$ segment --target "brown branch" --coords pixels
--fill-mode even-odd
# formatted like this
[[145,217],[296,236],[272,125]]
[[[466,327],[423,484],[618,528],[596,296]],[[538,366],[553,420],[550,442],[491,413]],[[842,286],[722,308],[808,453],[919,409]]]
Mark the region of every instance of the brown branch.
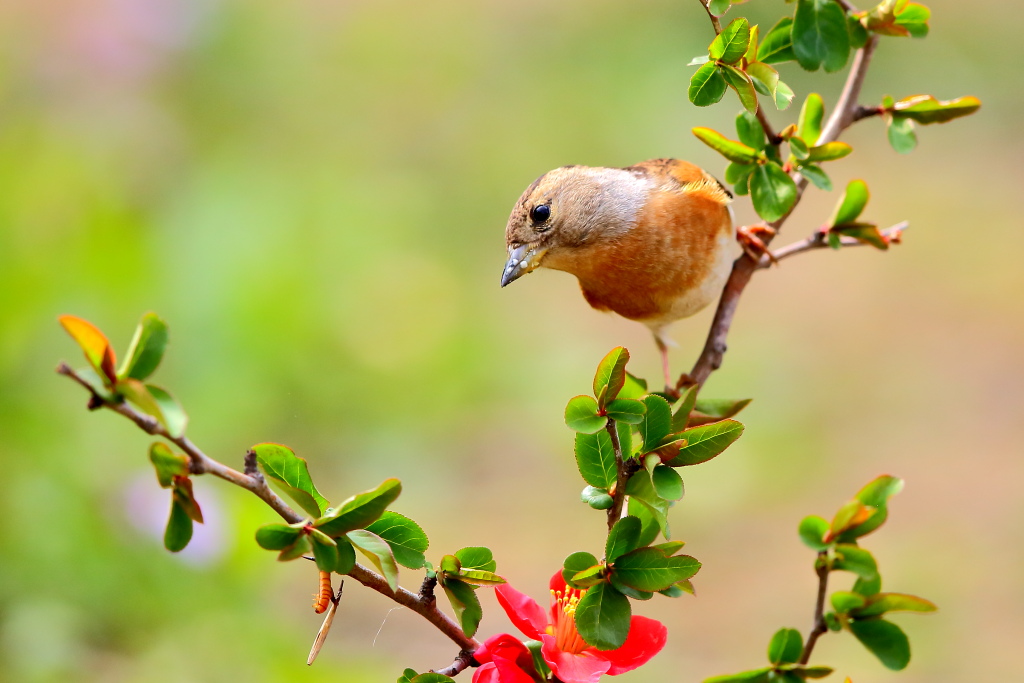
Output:
[[[806,239],[792,243],[772,252],[770,257],[763,255],[758,263],[758,269],[767,268],[779,261],[797,254],[829,247],[825,231],[818,230]],[[881,231],[882,236],[890,243],[899,243],[903,232],[909,227],[909,221],[903,221]],[[867,243],[849,237],[842,237],[840,242],[843,247],[863,246]]]
[[[720,367],[727,347],[726,340],[741,296],[755,271],[760,268],[760,263],[745,253],[735,261],[729,278],[724,288],[702,352],[690,372],[680,377],[679,386],[703,385],[713,371]],[[850,71],[836,105],[818,141],[818,145],[836,140],[842,131],[855,121],[854,114],[858,107],[857,102],[872,55],[878,43],[878,36],[872,35],[864,46],[856,52]],[[789,212],[778,220],[769,224],[778,231],[798,204],[808,183],[807,179],[794,172],[792,176],[797,186],[797,198]],[[763,238],[766,244],[772,240],[772,234]]]
[[607,520],[609,531],[621,517],[629,475],[623,457],[621,445],[617,431],[616,422],[609,417],[606,424],[606,429],[610,437],[615,455],[616,469],[616,478],[615,489],[612,493],[613,505],[607,512]]
[[[90,394],[89,406],[105,407],[127,418],[148,434],[161,437],[176,445],[191,458],[191,471],[196,474],[212,474],[253,493],[266,503],[288,523],[301,522],[305,517],[294,510],[271,489],[256,468],[254,456],[247,453],[245,460],[246,473],[239,472],[209,457],[184,436],[172,437],[163,425],[153,417],[139,412],[125,402],[113,402],[106,400],[84,379],[65,363],[61,363],[56,370],[58,374],[69,377],[88,390]],[[419,614],[464,650],[475,651],[480,642],[466,636],[458,624],[445,614],[439,611],[433,599],[424,598],[401,587],[393,592],[383,577],[357,563],[348,574],[365,586],[387,597]]]
[[470,666],[480,666],[473,658],[473,652],[468,650],[461,650],[452,664],[445,668],[431,671],[435,673],[446,676],[453,677]]
[[828,557],[826,552],[819,552],[815,566],[816,574],[818,578],[818,588],[815,607],[813,628],[808,635],[799,663],[805,666],[809,661],[818,638],[829,630],[824,618],[824,611],[829,572]]
[[716,36],[722,33],[722,28],[719,19],[714,15],[712,13],[710,9],[710,0],[698,0],[708,14],[716,34]]
[[846,12],[851,13],[856,13],[860,11],[856,7],[846,0],[835,0]]
[[764,111],[764,108],[759,104],[756,115],[767,137],[770,144],[775,145],[779,145],[784,140],[779,134],[775,132]]

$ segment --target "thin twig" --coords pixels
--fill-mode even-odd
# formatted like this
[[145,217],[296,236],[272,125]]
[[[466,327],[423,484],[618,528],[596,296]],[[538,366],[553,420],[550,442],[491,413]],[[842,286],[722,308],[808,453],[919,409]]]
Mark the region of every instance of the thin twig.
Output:
[[710,11],[710,0],[699,0],[700,3],[704,8],[710,19],[717,37],[717,35],[721,34],[722,28],[719,19]]
[[799,663],[805,665],[809,662],[812,652],[819,637],[829,630],[824,618],[824,611],[829,572],[827,552],[819,552],[815,567],[816,574],[818,578],[818,588],[815,607],[813,627],[808,636]]
[[[690,373],[682,375],[679,382],[680,386],[704,384],[712,372],[720,367],[727,347],[726,340],[741,296],[755,271],[760,268],[760,263],[744,253],[734,262],[732,271],[723,291],[703,349]],[[841,132],[855,121],[854,114],[857,107],[857,102],[872,55],[878,43],[878,36],[872,35],[864,46],[856,52],[850,71],[836,105],[818,141],[818,145],[836,140]],[[793,208],[798,204],[808,183],[799,173],[793,172],[792,176],[797,186],[797,198]],[[777,232],[793,210],[770,224]],[[764,240],[766,244],[772,240],[769,234]]]
[[756,115],[767,137],[770,144],[775,145],[779,145],[783,139],[779,134],[775,132],[764,111],[764,107],[759,104]]
[[461,650],[452,664],[442,669],[432,670],[435,673],[446,676],[453,677],[470,666],[479,666],[473,658],[473,652],[468,650]]
[[[829,247],[826,237],[826,232],[820,230],[803,240],[792,243],[772,252],[772,258],[763,255],[758,264],[759,269],[768,268],[776,262],[800,253]],[[899,243],[903,232],[909,227],[909,221],[903,221],[879,232],[888,243]],[[851,237],[841,237],[840,244],[844,247],[864,246],[866,243]]]
[[608,509],[607,518],[609,531],[621,517],[625,496],[625,492],[629,476],[624,459],[615,421],[609,417],[606,424],[606,429],[610,437],[615,456],[616,468],[616,478],[615,489],[612,493],[613,503],[612,507]]
[[[206,455],[186,437],[172,437],[160,422],[151,416],[139,412],[125,402],[111,402],[98,395],[90,384],[64,362],[57,367],[57,373],[69,377],[88,390],[90,394],[90,406],[98,401],[103,406],[127,418],[148,434],[161,437],[176,445],[191,458],[191,471],[196,474],[212,474],[252,492],[271,507],[277,514],[291,524],[307,519],[294,510],[273,491],[258,472],[251,475],[239,472]],[[396,591],[392,591],[384,577],[357,563],[349,573],[355,580],[419,614],[464,650],[474,651],[479,646],[479,642],[466,636],[457,623],[437,609],[435,601],[423,600],[420,596],[401,587]],[[254,465],[252,457],[246,456],[246,468],[249,472]]]

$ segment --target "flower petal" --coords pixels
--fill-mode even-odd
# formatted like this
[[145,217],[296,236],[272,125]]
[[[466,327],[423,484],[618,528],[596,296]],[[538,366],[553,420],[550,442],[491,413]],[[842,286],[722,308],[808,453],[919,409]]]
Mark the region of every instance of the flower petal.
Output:
[[499,603],[515,626],[524,634],[531,639],[540,639],[540,635],[545,632],[549,622],[546,613],[535,600],[513,588],[509,583],[496,586],[495,592]]
[[608,671],[611,664],[600,656],[604,654],[593,648],[589,648],[581,653],[575,654],[558,650],[554,636],[546,635],[541,636],[542,643],[542,656],[559,680],[565,683],[598,683],[602,675]]
[[486,662],[476,669],[473,675],[472,683],[501,683],[497,670],[493,662]]
[[629,634],[624,644],[615,650],[607,651],[597,651],[597,655],[603,658],[610,663],[610,667],[607,671],[608,675],[615,675],[635,669],[644,664],[659,652],[665,646],[667,635],[667,629],[662,623],[656,620],[641,616],[632,616]]

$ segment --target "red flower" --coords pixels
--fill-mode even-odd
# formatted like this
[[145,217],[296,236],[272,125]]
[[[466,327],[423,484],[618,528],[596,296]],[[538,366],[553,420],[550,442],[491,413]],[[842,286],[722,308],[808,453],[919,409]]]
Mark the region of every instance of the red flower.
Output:
[[536,677],[529,672],[535,671],[531,653],[522,642],[508,634],[499,634],[489,639],[473,653],[474,658],[482,664],[474,673],[471,683],[535,683]]
[[[517,591],[507,583],[496,587],[497,598],[511,620],[527,637],[542,641],[542,656],[558,679],[566,683],[597,683],[602,675],[616,675],[642,666],[662,649],[666,642],[667,630],[659,621],[640,616],[632,616],[628,637],[624,644],[615,650],[603,651],[587,644],[577,631],[574,618],[576,606],[585,591],[568,588],[560,573],[555,573],[550,582],[552,603],[548,614],[531,598]],[[480,679],[488,683],[519,682],[516,678]]]

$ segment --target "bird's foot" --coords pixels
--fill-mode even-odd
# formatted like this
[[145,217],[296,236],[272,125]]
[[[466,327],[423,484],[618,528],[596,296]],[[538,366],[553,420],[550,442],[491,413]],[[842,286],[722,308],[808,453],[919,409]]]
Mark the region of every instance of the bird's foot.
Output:
[[778,263],[762,237],[774,237],[776,230],[766,225],[754,225],[752,226],[738,226],[737,231],[737,239],[744,251],[755,263],[759,262],[765,255],[771,263]]

